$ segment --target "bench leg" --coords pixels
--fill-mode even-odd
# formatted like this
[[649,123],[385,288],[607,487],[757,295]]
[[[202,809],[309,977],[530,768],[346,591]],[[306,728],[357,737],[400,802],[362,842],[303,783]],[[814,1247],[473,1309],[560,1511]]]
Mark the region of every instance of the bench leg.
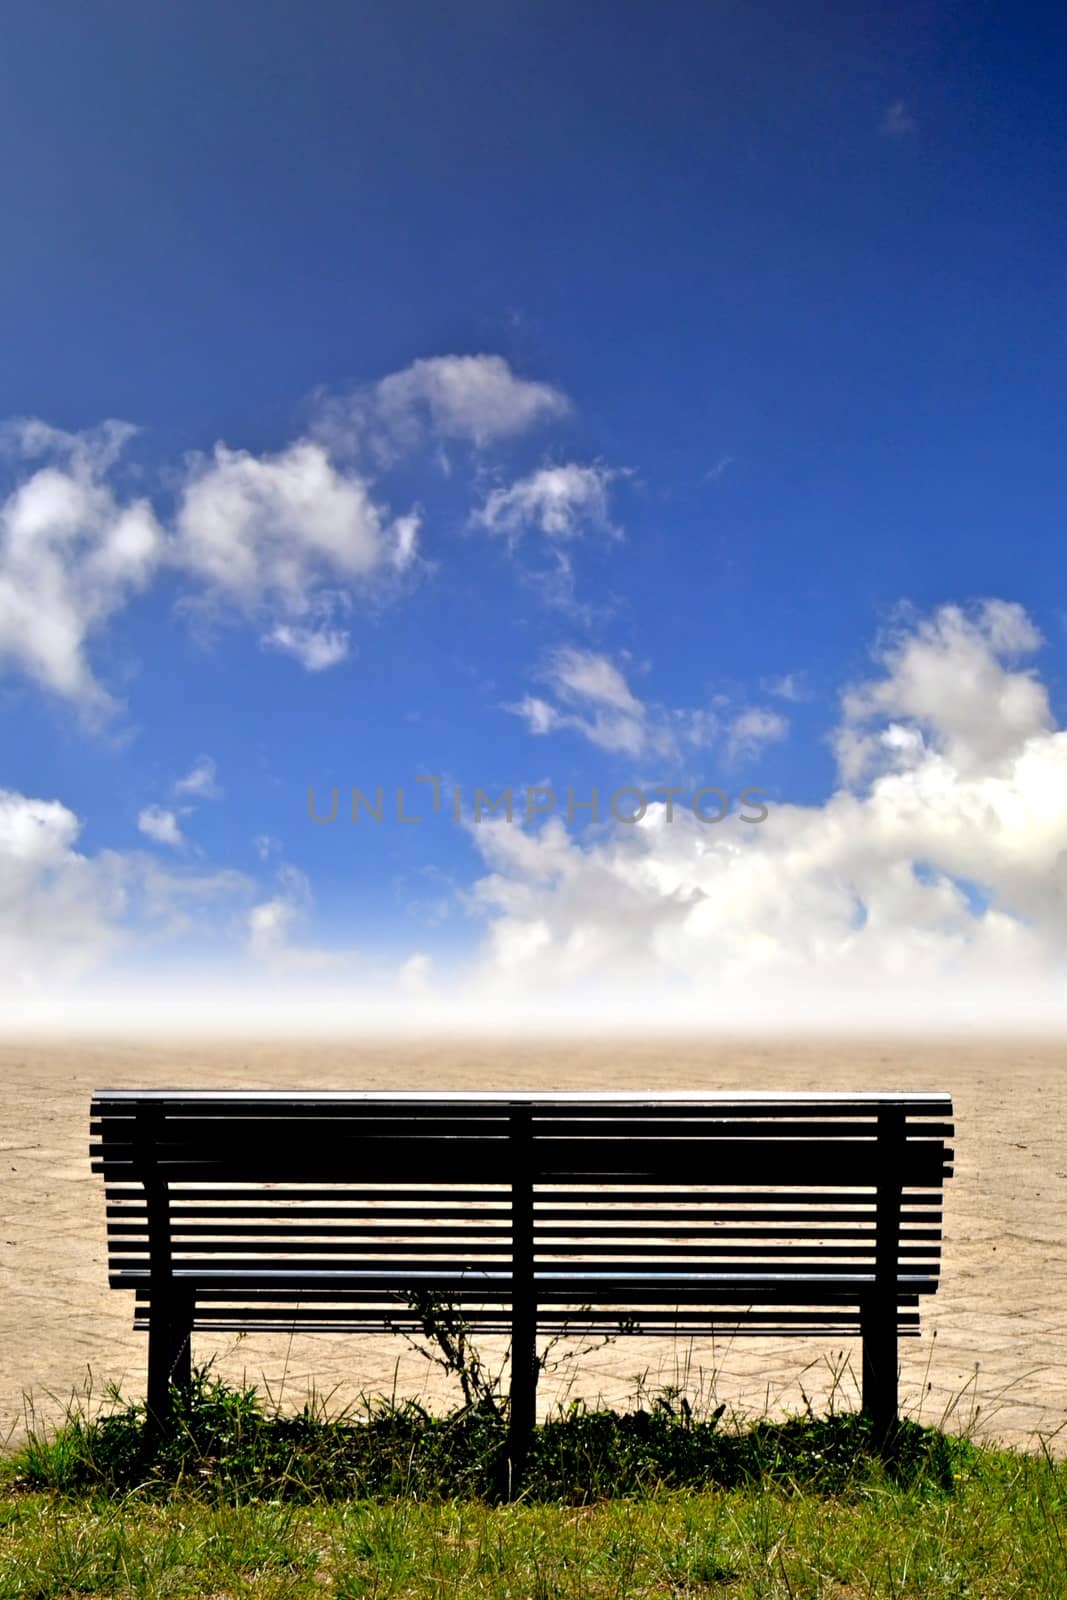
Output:
[[536,1350],[536,1307],[531,1304],[516,1304],[513,1308],[509,1421],[509,1455],[511,1467],[511,1492],[515,1495],[522,1486],[529,1446],[536,1420],[536,1395],[539,1372]]
[[183,1293],[162,1301],[153,1301],[149,1314],[147,1412],[148,1434],[157,1438],[169,1429],[172,1418],[171,1385],[187,1389],[191,1379],[191,1333],[193,1318],[193,1301],[190,1295]]
[[873,1422],[876,1442],[880,1447],[889,1441],[898,1420],[898,1337],[896,1304],[880,1305],[876,1302],[865,1306],[861,1310],[862,1356],[862,1410]]

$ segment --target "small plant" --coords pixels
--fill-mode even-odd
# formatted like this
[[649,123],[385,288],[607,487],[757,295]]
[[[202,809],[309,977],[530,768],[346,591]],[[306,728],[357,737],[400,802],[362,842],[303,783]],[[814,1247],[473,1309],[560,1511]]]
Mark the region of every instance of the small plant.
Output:
[[[465,1407],[504,1421],[510,1404],[503,1386],[504,1374],[510,1359],[510,1346],[495,1373],[474,1339],[472,1327],[455,1299],[431,1290],[408,1290],[402,1297],[406,1306],[418,1316],[425,1344],[420,1343],[407,1328],[392,1322],[391,1331],[400,1333],[419,1354],[459,1381]],[[538,1372],[555,1371],[567,1361],[580,1360],[624,1336],[640,1331],[634,1316],[621,1312],[616,1326],[607,1328],[598,1339],[580,1338],[572,1348],[565,1348],[575,1337],[566,1323],[546,1342],[537,1358]]]

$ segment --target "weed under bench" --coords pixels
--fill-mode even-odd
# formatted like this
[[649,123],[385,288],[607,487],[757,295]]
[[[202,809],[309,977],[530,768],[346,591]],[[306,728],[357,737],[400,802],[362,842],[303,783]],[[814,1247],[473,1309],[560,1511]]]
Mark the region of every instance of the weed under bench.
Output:
[[538,1332],[618,1328],[649,1335],[859,1336],[863,1341],[862,1402],[883,1435],[898,1416],[898,1336],[919,1334],[919,1301],[939,1286],[943,1184],[951,1174],[952,1100],[940,1093],[642,1093],[142,1091],[99,1090],[92,1096],[92,1167],[105,1179],[110,1286],[135,1294],[135,1326],[149,1331],[148,1408],[160,1426],[167,1420],[171,1385],[189,1381],[192,1333],[263,1330],[350,1333],[422,1329],[419,1296],[449,1301],[474,1331],[510,1333],[512,1454],[520,1455],[535,1418]]

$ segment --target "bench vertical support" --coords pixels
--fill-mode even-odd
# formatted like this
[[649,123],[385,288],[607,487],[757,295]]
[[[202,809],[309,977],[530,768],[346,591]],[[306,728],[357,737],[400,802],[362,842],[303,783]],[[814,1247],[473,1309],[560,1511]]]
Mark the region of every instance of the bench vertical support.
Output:
[[191,1334],[194,1305],[192,1291],[174,1284],[172,1265],[171,1226],[168,1185],[158,1166],[159,1141],[163,1130],[162,1107],[150,1104],[137,1107],[136,1120],[137,1158],[145,1193],[149,1241],[149,1321],[146,1444],[168,1432],[172,1421],[171,1386],[188,1387],[191,1376]]
[[511,1372],[508,1449],[511,1472],[511,1491],[514,1496],[521,1488],[531,1438],[536,1419],[536,1393],[539,1371],[536,1348],[537,1305],[534,1275],[534,1219],[531,1108],[524,1105],[512,1108],[510,1126],[512,1169],[511,1204],[512,1250],[512,1311]]
[[880,1449],[890,1441],[898,1420],[898,1287],[903,1162],[906,1151],[906,1121],[903,1109],[881,1109],[878,1119],[875,1263],[875,1290],[865,1298],[861,1308],[862,1360],[862,1409],[872,1421],[876,1444]]

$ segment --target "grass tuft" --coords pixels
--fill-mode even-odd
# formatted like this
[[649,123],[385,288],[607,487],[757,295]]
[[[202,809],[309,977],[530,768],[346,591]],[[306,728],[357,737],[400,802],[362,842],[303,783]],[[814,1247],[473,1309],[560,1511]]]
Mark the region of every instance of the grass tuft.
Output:
[[[509,1494],[507,1420],[497,1408],[471,1406],[437,1417],[415,1402],[379,1398],[364,1402],[362,1413],[331,1416],[310,1400],[296,1416],[269,1407],[255,1386],[229,1386],[205,1367],[196,1370],[189,1390],[174,1392],[174,1426],[167,1438],[153,1442],[146,1431],[144,1407],[111,1392],[112,1409],[94,1417],[75,1405],[54,1432],[32,1431],[3,1469],[11,1486],[67,1494],[184,1495],[219,1502],[276,1501],[281,1503],[395,1498],[500,1500]],[[587,1504],[612,1496],[645,1495],[664,1488],[734,1488],[767,1481],[788,1489],[845,1495],[889,1481],[928,1494],[947,1493],[974,1458],[973,1446],[913,1422],[902,1420],[888,1453],[876,1451],[868,1419],[855,1413],[760,1422],[738,1429],[722,1426],[722,1406],[706,1416],[696,1415],[685,1397],[669,1390],[634,1411],[596,1410],[576,1400],[535,1428],[523,1487],[526,1500]]]

